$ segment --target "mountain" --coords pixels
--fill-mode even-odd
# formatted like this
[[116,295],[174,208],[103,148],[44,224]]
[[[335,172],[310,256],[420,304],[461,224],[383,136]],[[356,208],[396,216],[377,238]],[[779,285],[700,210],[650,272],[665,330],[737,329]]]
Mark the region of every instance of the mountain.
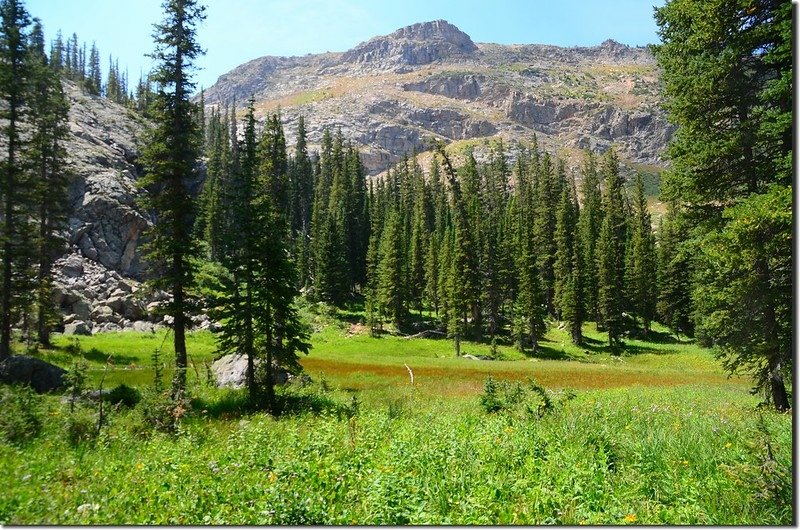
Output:
[[535,135],[543,146],[569,158],[583,148],[604,151],[614,143],[625,162],[658,170],[664,165],[661,155],[673,131],[661,109],[658,93],[659,74],[654,58],[646,47],[630,47],[608,39],[598,46],[565,48],[547,45],[504,45],[473,42],[469,35],[443,20],[410,25],[385,36],[375,37],[345,52],[308,55],[301,57],[261,57],[244,64],[223,75],[204,93],[207,107],[235,102],[240,112],[253,95],[257,117],[280,111],[290,142],[300,113],[305,115],[311,147],[318,145],[323,127],[341,128],[345,136],[360,146],[369,174],[378,174],[411,150],[424,151],[431,136],[452,144],[481,146],[489,138],[501,137],[507,142],[530,140]]

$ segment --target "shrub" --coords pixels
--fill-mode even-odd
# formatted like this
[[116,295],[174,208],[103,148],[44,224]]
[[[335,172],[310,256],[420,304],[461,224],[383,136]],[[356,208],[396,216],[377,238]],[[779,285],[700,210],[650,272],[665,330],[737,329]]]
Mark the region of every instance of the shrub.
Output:
[[9,387],[4,389],[0,395],[0,433],[5,440],[11,443],[23,443],[36,437],[40,432],[42,427],[41,414],[41,398],[29,387]]
[[97,424],[97,418],[91,410],[82,407],[78,407],[73,409],[71,413],[65,416],[64,425],[68,442],[73,446],[92,441],[96,438],[99,432]]
[[[557,403],[554,399],[553,393],[540,385],[530,377],[524,385],[518,381],[496,381],[489,375],[484,384],[484,391],[480,398],[480,403],[485,412],[490,413],[507,412],[524,414],[531,417],[540,418],[553,410]],[[575,397],[575,393],[570,391],[563,394],[563,402]]]
[[134,409],[131,424],[132,429],[137,435],[147,436],[155,432],[160,432],[172,434],[176,432],[181,420],[188,409],[189,403],[182,399],[173,401],[168,391],[157,391],[148,387],[142,394],[139,402]]
[[105,397],[106,401],[114,405],[118,405],[130,408],[135,407],[141,400],[141,394],[138,390],[123,383],[112,389]]

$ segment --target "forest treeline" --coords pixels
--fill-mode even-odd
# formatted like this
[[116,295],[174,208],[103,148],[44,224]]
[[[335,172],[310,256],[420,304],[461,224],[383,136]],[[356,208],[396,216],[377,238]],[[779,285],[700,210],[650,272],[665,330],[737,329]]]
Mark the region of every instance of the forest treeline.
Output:
[[[578,174],[567,170],[565,162],[540,149],[534,137],[529,147],[516,146],[512,157],[500,140],[492,146],[488,163],[478,164],[471,150],[457,169],[444,149],[438,148],[426,174],[412,152],[382,178],[367,179],[357,151],[341,132],[324,129],[319,153],[308,153],[304,118],[300,116],[293,153],[289,154],[279,115],[267,117],[258,143],[259,163],[273,169],[275,180],[259,189],[286,215],[286,247],[294,264],[296,286],[310,298],[341,306],[363,299],[370,330],[376,335],[390,322],[396,330],[405,329],[412,313],[427,314],[458,343],[461,338],[482,341],[513,339],[521,350],[532,351],[545,332],[547,318],[568,322],[575,344],[582,343],[581,324],[593,320],[609,333],[610,346],[618,348],[625,333],[639,329],[645,334],[656,317],[682,332],[692,333],[687,309],[674,294],[681,292],[670,277],[658,278],[659,261],[667,268],[674,257],[674,243],[665,240],[657,247],[641,176],[626,187],[615,152],[610,150],[599,160],[589,151]],[[218,262],[230,240],[226,226],[236,225],[230,197],[235,196],[235,175],[241,171],[242,147],[233,110],[214,108],[206,126],[207,179],[200,199],[201,213],[196,229],[207,243],[207,258]],[[662,226],[662,232],[671,237],[675,230]]]

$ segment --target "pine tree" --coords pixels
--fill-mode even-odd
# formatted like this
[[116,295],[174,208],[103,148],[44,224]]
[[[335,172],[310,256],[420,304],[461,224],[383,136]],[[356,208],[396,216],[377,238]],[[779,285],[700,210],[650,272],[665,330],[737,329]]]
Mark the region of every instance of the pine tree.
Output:
[[658,249],[657,312],[659,320],[665,324],[676,334],[682,333],[688,336],[694,336],[694,327],[692,319],[693,307],[691,296],[692,287],[691,282],[692,273],[691,260],[686,243],[688,239],[687,223],[676,209],[677,205],[669,205],[667,213],[662,219],[658,232]]
[[63,37],[60,29],[57,32],[55,41],[52,43],[50,57],[50,64],[53,69],[60,71],[64,68],[65,54],[65,50]]
[[88,92],[93,95],[102,95],[102,87],[100,63],[100,57],[99,52],[94,42],[93,41],[88,60],[88,70],[84,84],[85,87]]
[[[553,269],[555,258],[555,241],[553,235],[555,231],[555,207],[561,190],[557,183],[558,179],[549,154],[545,153],[539,165],[539,170],[536,174],[535,187],[533,191],[535,198],[533,209],[534,218],[533,229],[536,248],[537,263],[542,281],[542,287],[544,291],[546,308],[548,313],[554,313],[554,296],[555,278]],[[563,170],[559,167],[559,172]]]
[[582,340],[581,328],[584,316],[583,297],[582,289],[583,283],[580,242],[580,236],[578,230],[579,209],[573,179],[572,183],[563,183],[559,208],[556,215],[556,254],[554,266],[555,285],[554,290],[554,298],[557,311],[560,318],[568,323],[574,344],[580,344]]
[[158,62],[153,77],[159,88],[151,108],[155,122],[142,155],[145,168],[145,177],[141,183],[148,191],[149,206],[156,212],[158,219],[151,233],[152,239],[147,248],[147,260],[152,269],[155,285],[171,290],[173,297],[168,309],[173,317],[174,347],[176,358],[176,371],[172,397],[178,397],[185,391],[187,358],[185,335],[187,313],[186,289],[192,283],[193,272],[190,257],[197,253],[197,246],[192,237],[193,202],[184,182],[195,173],[202,141],[201,132],[195,119],[195,104],[189,100],[194,86],[190,76],[194,60],[203,53],[196,41],[196,24],[205,18],[204,8],[194,0],[164,0],[165,17],[162,23],[155,25],[154,37],[156,49],[152,56]]
[[641,174],[637,174],[635,185],[634,203],[631,235],[629,264],[630,270],[626,284],[628,291],[628,298],[635,313],[642,318],[645,333],[650,332],[650,325],[655,316],[657,294],[656,287],[656,271],[657,265],[655,245],[655,239],[652,231],[651,218],[647,208],[647,204]]
[[67,224],[68,193],[67,188],[68,184],[65,163],[66,152],[63,144],[68,133],[67,118],[69,108],[57,71],[48,64],[44,51],[44,40],[40,23],[35,19],[31,38],[30,55],[31,77],[31,93],[29,101],[30,123],[33,131],[25,153],[33,174],[32,182],[37,206],[38,228],[36,253],[38,270],[36,280],[37,332],[38,342],[46,347],[50,345],[50,328],[56,323],[57,313],[53,300],[51,268],[60,248],[64,243],[61,233]]
[[619,172],[618,158],[611,148],[604,156],[602,169],[605,183],[605,189],[603,195],[603,221],[596,249],[598,264],[598,306],[602,325],[608,333],[609,345],[615,352],[623,345],[621,338],[623,330],[622,310],[624,286],[625,238],[626,227],[622,192],[623,182]]
[[404,266],[401,251],[403,245],[400,224],[400,215],[398,211],[390,210],[381,236],[380,249],[380,262],[378,268],[378,297],[380,305],[394,324],[396,330],[400,330],[405,318],[404,306],[406,297],[404,275]]
[[595,156],[591,151],[587,151],[585,160],[581,169],[582,179],[581,193],[583,201],[579,223],[580,238],[583,246],[582,253],[583,262],[581,267],[583,271],[585,280],[585,302],[588,319],[598,322],[600,318],[598,303],[598,284],[596,246],[599,238],[602,221],[601,191]]
[[779,411],[791,407],[784,382],[792,379],[792,342],[791,213],[793,140],[792,113],[793,66],[792,55],[792,6],[789,2],[766,1],[752,3],[673,1],[655,11],[662,43],[653,49],[663,73],[665,109],[678,128],[668,153],[673,163],[665,184],[665,199],[678,201],[694,225],[697,272],[694,294],[698,335],[714,343],[728,370],[747,370],[756,377],[756,386]]
[[20,0],[1,0],[0,5],[0,98],[3,104],[0,114],[5,123],[2,130],[6,143],[0,194],[2,201],[2,211],[3,223],[0,229],[2,245],[2,288],[0,292],[0,361],[11,356],[11,326],[18,313],[17,298],[14,286],[14,278],[25,265],[19,257],[21,250],[19,237],[30,214],[25,195],[23,164],[19,152],[24,146],[20,129],[25,111],[26,86],[30,76],[30,69],[27,62],[28,52],[28,27],[31,21]]

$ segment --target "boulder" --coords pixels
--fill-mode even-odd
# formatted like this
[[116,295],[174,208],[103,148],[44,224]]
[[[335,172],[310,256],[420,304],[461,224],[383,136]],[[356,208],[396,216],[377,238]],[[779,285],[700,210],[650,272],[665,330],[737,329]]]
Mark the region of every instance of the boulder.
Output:
[[[237,353],[224,356],[214,362],[211,368],[218,386],[223,387],[241,388],[246,385],[247,363],[247,357],[242,354]],[[273,362],[273,382],[278,385],[282,385],[287,383],[293,379],[293,375],[283,368]],[[256,370],[263,361],[259,359],[256,362]]]
[[129,328],[135,331],[139,332],[154,333],[155,329],[154,325],[152,323],[145,321],[135,321],[130,324]]
[[82,275],[84,271],[83,265],[83,261],[80,256],[73,254],[66,258],[62,268],[62,271],[65,276],[73,278],[76,278]]
[[64,376],[67,372],[61,368],[34,357],[17,355],[0,362],[0,382],[8,384],[15,384],[30,385],[37,393],[43,393],[59,389],[65,385]]
[[83,321],[77,320],[79,321],[73,321],[65,325],[63,335],[91,335],[91,331],[88,325]]

